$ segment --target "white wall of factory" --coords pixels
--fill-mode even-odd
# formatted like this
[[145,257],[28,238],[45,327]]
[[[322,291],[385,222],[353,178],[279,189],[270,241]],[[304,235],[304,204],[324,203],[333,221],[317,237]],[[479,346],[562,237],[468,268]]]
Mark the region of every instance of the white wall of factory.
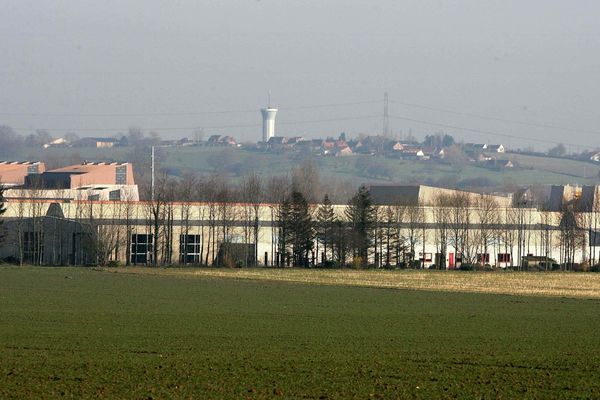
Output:
[[[214,263],[218,250],[208,235],[215,235],[217,244],[226,243],[254,244],[254,205],[244,204],[168,203],[167,208],[172,220],[172,263],[181,262],[180,257],[183,235],[196,235],[193,243],[189,243],[189,249],[204,247],[204,252],[212,244],[208,258],[208,264]],[[490,240],[485,263],[498,266],[516,265],[518,256],[535,255],[559,259],[561,250],[559,225],[561,214],[557,212],[544,212],[534,209],[515,209],[511,207],[498,208],[499,222],[493,226],[484,226],[483,229],[495,229],[498,238],[509,231],[512,238],[511,245],[496,239]],[[74,221],[93,222],[99,226],[98,231],[105,235],[116,235],[117,247],[111,258],[125,263],[127,230],[138,239],[148,235],[155,235],[152,219],[152,203],[138,202],[92,202],[66,201],[59,204],[65,219]],[[414,232],[416,238],[415,259],[423,259],[426,267],[436,262],[436,253],[440,253],[439,228],[435,213],[441,211],[431,206],[421,206],[423,217]],[[274,265],[277,249],[276,205],[263,204],[258,206],[258,234],[257,257],[259,265],[265,265],[265,254],[268,265]],[[52,202],[19,200],[7,202],[6,221],[15,221],[24,218],[45,216]],[[470,213],[470,237],[474,242],[480,233],[479,213],[474,208]],[[447,246],[446,265],[450,266],[456,263],[458,257],[449,236]],[[586,253],[586,245],[577,246],[575,258],[578,263],[591,255]],[[344,220],[345,206],[339,205],[333,207],[339,219]],[[380,264],[386,264],[385,249],[378,256],[372,255],[371,263],[378,257]],[[405,219],[401,224],[403,235],[407,236],[410,223]],[[151,261],[141,255],[138,259],[130,258],[137,264]],[[520,216],[522,228],[515,226],[515,211]],[[512,261],[502,258],[505,253],[512,254]],[[315,253],[315,261],[320,262],[320,255]],[[162,221],[159,234],[164,234]],[[481,248],[474,247],[476,252],[481,253]],[[142,251],[144,246],[140,245],[136,249]],[[519,247],[521,254],[516,253]],[[207,258],[205,253],[202,261]]]

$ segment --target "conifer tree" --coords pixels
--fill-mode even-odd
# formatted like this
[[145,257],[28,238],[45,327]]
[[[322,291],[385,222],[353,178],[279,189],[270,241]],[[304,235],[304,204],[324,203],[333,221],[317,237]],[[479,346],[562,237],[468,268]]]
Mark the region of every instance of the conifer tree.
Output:
[[349,201],[345,212],[349,225],[349,230],[348,235],[350,242],[350,246],[356,261],[358,257],[361,266],[365,267],[368,263],[369,251],[372,245],[373,237],[373,227],[375,219],[375,209],[372,203],[369,190],[362,184],[356,193]]
[[282,263],[285,263],[285,258],[291,253],[293,266],[303,266],[307,267],[309,263],[309,254],[313,247],[314,231],[312,224],[312,218],[307,201],[300,192],[294,191],[291,195],[283,200],[279,208],[278,217],[279,234],[278,245],[279,252],[282,257]]
[[291,222],[292,250],[294,265],[308,267],[309,263],[309,254],[313,247],[314,233],[312,223],[312,219],[307,201],[300,192],[293,192],[290,199],[291,209]]
[[317,221],[317,227],[316,232],[318,241],[323,244],[325,259],[327,259],[327,253],[329,248],[331,248],[331,253],[333,256],[333,232],[336,218],[332,204],[327,194],[326,194],[318,208],[316,217]]

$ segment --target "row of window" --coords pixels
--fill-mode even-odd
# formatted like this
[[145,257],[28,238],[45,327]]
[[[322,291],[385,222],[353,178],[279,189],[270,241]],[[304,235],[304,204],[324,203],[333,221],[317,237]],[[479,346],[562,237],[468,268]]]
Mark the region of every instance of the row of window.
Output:
[[[133,234],[131,238],[131,263],[136,264],[146,264],[152,262],[154,243],[154,239],[152,234]],[[201,255],[201,235],[195,234],[180,234],[180,263],[199,263]]]
[[[152,262],[154,243],[154,238],[152,234],[132,234],[131,238],[130,259],[131,263],[136,264],[144,264]],[[181,263],[199,263],[201,255],[201,235],[197,234],[180,234],[180,246],[179,250]],[[41,262],[44,252],[43,232],[24,232],[23,237],[23,255],[25,260],[32,262]],[[82,234],[75,233],[73,239],[73,254],[81,253],[84,247]],[[496,260],[500,263],[511,263],[511,253],[499,253]],[[477,256],[477,262],[482,263],[490,263],[490,253],[479,253]],[[431,262],[433,258],[433,253],[419,253],[419,260],[426,262]],[[456,254],[454,261],[459,263],[463,260],[460,254]],[[436,253],[436,260],[438,256]]]
[[126,184],[127,174],[127,167],[125,166],[118,166],[116,169],[116,184],[119,185],[124,185]]
[[[44,262],[44,232],[32,231],[23,232],[23,240],[22,244],[23,254],[23,261],[36,264]],[[70,262],[73,264],[85,264],[92,261],[88,259],[89,253],[89,248],[91,237],[89,233],[81,232],[74,232],[72,235],[72,245],[70,255]]]
[[[511,257],[510,253],[499,253],[497,256],[497,261],[500,263],[511,263]],[[476,257],[478,263],[490,263],[490,253],[478,253]],[[433,259],[433,253],[427,253],[423,256],[423,252],[419,252],[419,260],[426,262],[431,262]],[[462,257],[460,254],[456,254],[454,261],[459,263],[462,261]],[[436,253],[436,259],[440,255]]]
[[44,237],[42,232],[33,232],[23,232],[23,253],[24,261],[34,263],[41,263],[44,252],[44,242],[43,237]]
[[[131,237],[131,262],[135,264],[144,264],[152,262],[154,239],[152,234],[133,234]],[[31,231],[23,233],[23,256],[25,261],[35,263],[39,263],[43,261],[44,249],[44,236],[43,232],[34,232]],[[186,235],[182,234],[180,237],[180,262],[185,263],[199,263],[201,254],[201,235]],[[83,262],[85,242],[89,238],[89,234],[73,233],[73,246],[72,253],[75,258],[72,262],[79,263]],[[82,235],[86,235],[85,239]]]
[[[121,194],[120,190],[113,190],[109,192],[109,200],[112,201],[117,201],[121,200]],[[90,194],[92,195],[88,195],[88,200],[91,201],[99,201],[100,199],[100,194]]]
[[[511,261],[511,257],[510,253],[499,253],[497,256],[497,262],[504,263],[510,263]],[[477,254],[477,261],[480,263],[489,263],[490,261],[490,254],[488,253],[482,254],[484,253],[481,253]]]

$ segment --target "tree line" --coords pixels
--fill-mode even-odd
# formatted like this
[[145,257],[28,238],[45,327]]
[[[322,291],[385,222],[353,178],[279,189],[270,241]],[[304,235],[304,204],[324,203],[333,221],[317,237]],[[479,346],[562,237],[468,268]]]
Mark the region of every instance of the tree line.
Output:
[[[156,181],[155,198],[139,204],[124,198],[112,205],[83,201],[63,204],[63,208],[76,207],[75,211],[68,214],[85,223],[94,234],[92,247],[95,263],[105,264],[125,253],[125,264],[132,262],[132,236],[143,219],[147,233],[154,237],[149,262],[154,265],[187,264],[210,265],[232,265],[232,248],[241,243],[244,255],[240,266],[260,265],[287,266],[420,267],[429,251],[433,253],[430,263],[445,270],[449,252],[453,253],[455,263],[487,265],[496,263],[488,254],[504,254],[506,265],[520,265],[522,257],[532,255],[556,258],[564,269],[573,269],[579,253],[591,265],[596,265],[596,236],[599,226],[600,207],[596,204],[581,206],[568,205],[558,213],[540,212],[529,204],[501,208],[493,196],[459,192],[438,194],[425,206],[402,200],[388,205],[374,204],[367,187],[361,186],[352,192],[344,202],[327,194],[328,187],[320,182],[316,169],[308,164],[291,175],[264,177],[249,173],[236,183],[219,175],[186,174],[180,179],[160,173]],[[39,202],[18,202],[13,205],[17,222],[15,230],[28,228],[19,221],[44,215]],[[270,234],[272,246],[267,258],[258,253],[258,243]],[[19,243],[20,253],[25,251],[26,243]],[[187,241],[195,235],[203,239]],[[24,232],[19,231],[18,240],[22,240]]]

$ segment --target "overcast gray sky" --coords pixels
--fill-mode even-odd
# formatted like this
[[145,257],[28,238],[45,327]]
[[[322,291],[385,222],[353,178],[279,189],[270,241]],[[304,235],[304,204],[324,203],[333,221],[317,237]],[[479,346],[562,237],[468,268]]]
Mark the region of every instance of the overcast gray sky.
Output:
[[[272,93],[272,104],[279,107],[277,134],[317,137],[345,132],[351,135],[379,133],[382,129],[383,93],[389,91],[392,133],[399,135],[447,132],[464,141],[487,141],[546,149],[554,141],[593,147],[599,145],[600,129],[600,2],[593,0],[467,0],[453,1],[265,0],[209,1],[107,0],[101,1],[0,0],[0,123],[11,125],[21,133],[48,128],[57,137],[68,129],[83,135],[112,135],[132,125],[159,131],[163,137],[190,136],[194,127],[205,127],[206,134],[231,134],[242,140],[260,140],[260,108],[266,104],[269,89]],[[524,138],[494,137],[494,133]],[[301,108],[312,105],[331,105],[327,107]]]

